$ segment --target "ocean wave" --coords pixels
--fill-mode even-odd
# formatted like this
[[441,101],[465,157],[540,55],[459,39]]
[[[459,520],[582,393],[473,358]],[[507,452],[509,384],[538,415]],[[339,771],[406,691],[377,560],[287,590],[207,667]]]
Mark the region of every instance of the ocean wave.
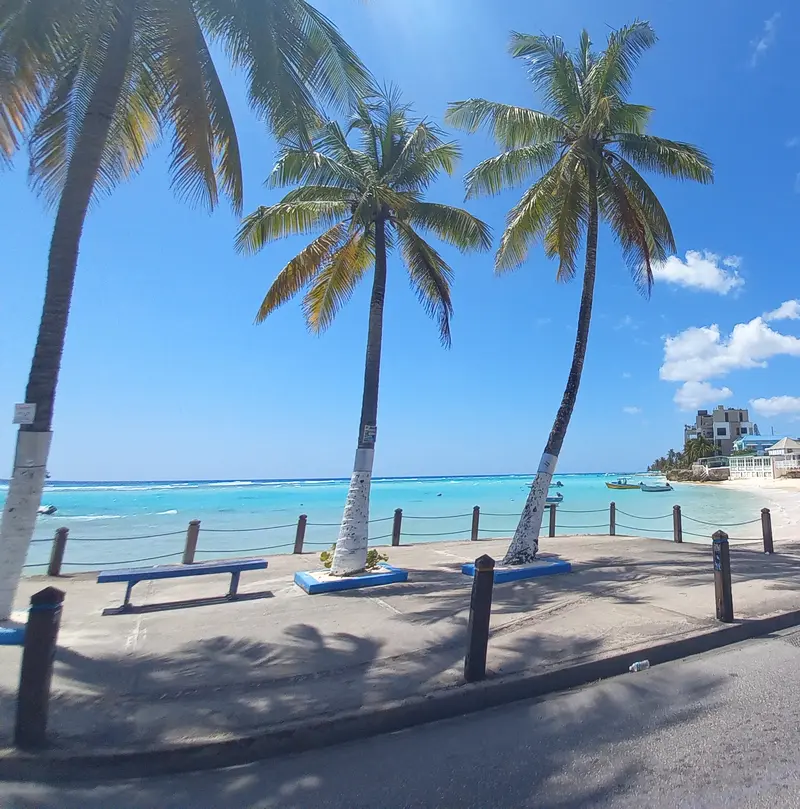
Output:
[[122,519],[124,515],[89,515],[67,516],[62,515],[62,519],[78,521],[90,521],[107,520]]
[[169,515],[176,515],[178,514],[178,510],[174,509],[170,509],[170,510],[163,511],[161,512],[157,512],[156,516]]

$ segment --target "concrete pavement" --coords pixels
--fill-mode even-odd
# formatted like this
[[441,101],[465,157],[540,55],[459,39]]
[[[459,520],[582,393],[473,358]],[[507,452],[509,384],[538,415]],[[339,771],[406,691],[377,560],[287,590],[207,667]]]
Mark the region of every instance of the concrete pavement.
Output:
[[0,806],[9,809],[185,809],[308,809],[556,809],[668,807],[672,809],[796,809],[800,804],[800,778],[796,752],[800,743],[800,633],[793,631],[630,674],[581,689],[370,740],[228,770],[115,783],[57,786],[0,783]]
[[[68,752],[150,749],[222,740],[289,722],[379,707],[386,703],[460,688],[471,581],[458,573],[461,562],[484,552],[499,558],[508,540],[444,543],[390,549],[390,562],[410,569],[410,582],[367,591],[308,597],[290,583],[293,571],[314,566],[316,556],[271,558],[268,572],[243,576],[241,592],[250,597],[237,603],[189,603],[226,592],[226,577],[144,583],[133,590],[138,612],[126,615],[102,615],[104,609],[120,603],[123,586],[99,585],[88,575],[60,580],[67,596],[54,684],[50,727],[56,749]],[[573,574],[495,587],[488,669],[494,678],[526,671],[546,672],[652,645],[720,631],[715,621],[710,548],[622,537],[574,537],[544,542],[545,553],[555,552],[574,563]],[[800,609],[800,548],[787,543],[772,558],[747,548],[732,549],[736,617],[753,619]],[[20,650],[0,646],[0,724],[6,745],[10,740]],[[21,588],[19,606],[49,579],[30,580]]]

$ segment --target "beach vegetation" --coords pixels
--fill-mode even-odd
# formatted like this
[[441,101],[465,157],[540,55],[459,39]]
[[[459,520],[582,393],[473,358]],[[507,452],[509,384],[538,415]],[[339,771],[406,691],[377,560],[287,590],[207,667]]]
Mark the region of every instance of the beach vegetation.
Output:
[[169,164],[173,189],[179,197],[211,211],[225,197],[237,213],[243,206],[242,170],[236,128],[214,61],[218,52],[247,77],[249,103],[277,135],[303,138],[322,121],[324,105],[345,109],[372,86],[370,74],[330,21],[305,0],[32,0],[10,0],[0,5],[0,161],[8,165],[23,143],[29,147],[31,184],[56,211],[50,244],[44,304],[24,401],[36,406],[33,421],[20,427],[13,473],[0,529],[3,565],[0,571],[0,619],[7,618],[35,524],[49,451],[55,398],[83,228],[89,207],[140,170],[150,151],[165,138],[171,143]]
[[397,91],[392,88],[360,101],[346,127],[332,120],[316,133],[311,148],[295,138],[286,139],[267,184],[271,187],[293,187],[278,203],[259,207],[244,219],[235,242],[238,252],[253,254],[276,240],[296,234],[319,233],[276,275],[255,317],[259,323],[292,298],[302,293],[302,309],[309,330],[316,335],[328,329],[359,283],[371,276],[364,381],[355,461],[331,569],[335,575],[352,575],[364,569],[367,560],[369,499],[376,439],[385,296],[389,253],[395,253],[405,267],[410,285],[426,312],[435,320],[442,346],[450,347],[454,270],[429,240],[430,235],[465,252],[491,249],[490,227],[463,209],[425,200],[426,191],[439,176],[452,174],[461,155],[460,147],[430,121],[416,119]]
[[599,227],[602,221],[613,234],[637,288],[648,297],[653,284],[653,267],[677,250],[671,225],[658,197],[640,172],[702,183],[713,182],[711,160],[695,145],[654,136],[647,131],[653,108],[629,100],[634,73],[642,55],[656,43],[656,34],[648,22],[637,21],[609,33],[604,51],[596,51],[587,31],[581,33],[577,49],[569,51],[560,37],[512,33],[510,54],[523,63],[544,107],[540,110],[477,98],[450,103],[446,122],[471,133],[487,128],[502,151],[477,165],[466,177],[467,198],[491,195],[532,182],[509,213],[495,258],[496,273],[506,273],[527,263],[532,246],[542,242],[546,256],[557,261],[556,280],[567,283],[579,275],[579,257],[583,246],[582,290],[573,356],[563,396],[504,564],[525,564],[534,561],[549,483],[554,473],[577,398],[587,350],[595,288]]

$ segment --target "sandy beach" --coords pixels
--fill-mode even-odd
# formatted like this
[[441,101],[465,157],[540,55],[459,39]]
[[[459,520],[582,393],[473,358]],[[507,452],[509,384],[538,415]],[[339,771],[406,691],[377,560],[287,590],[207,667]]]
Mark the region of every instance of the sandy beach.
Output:
[[779,480],[759,479],[744,479],[730,480],[715,484],[725,488],[743,491],[760,496],[765,499],[765,507],[769,507],[772,513],[773,530],[780,539],[800,539],[800,479],[784,479]]

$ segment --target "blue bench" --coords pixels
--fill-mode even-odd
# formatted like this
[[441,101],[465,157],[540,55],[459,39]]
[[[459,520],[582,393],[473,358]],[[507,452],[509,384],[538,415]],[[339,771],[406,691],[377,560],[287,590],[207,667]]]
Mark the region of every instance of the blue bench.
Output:
[[124,601],[119,610],[125,611],[131,608],[130,599],[132,588],[140,581],[198,576],[225,573],[231,573],[231,581],[227,598],[233,600],[237,597],[240,572],[254,570],[264,570],[269,566],[265,559],[249,558],[231,560],[203,562],[184,565],[168,565],[145,568],[137,568],[100,571],[97,579],[98,583],[127,582],[127,587]]

